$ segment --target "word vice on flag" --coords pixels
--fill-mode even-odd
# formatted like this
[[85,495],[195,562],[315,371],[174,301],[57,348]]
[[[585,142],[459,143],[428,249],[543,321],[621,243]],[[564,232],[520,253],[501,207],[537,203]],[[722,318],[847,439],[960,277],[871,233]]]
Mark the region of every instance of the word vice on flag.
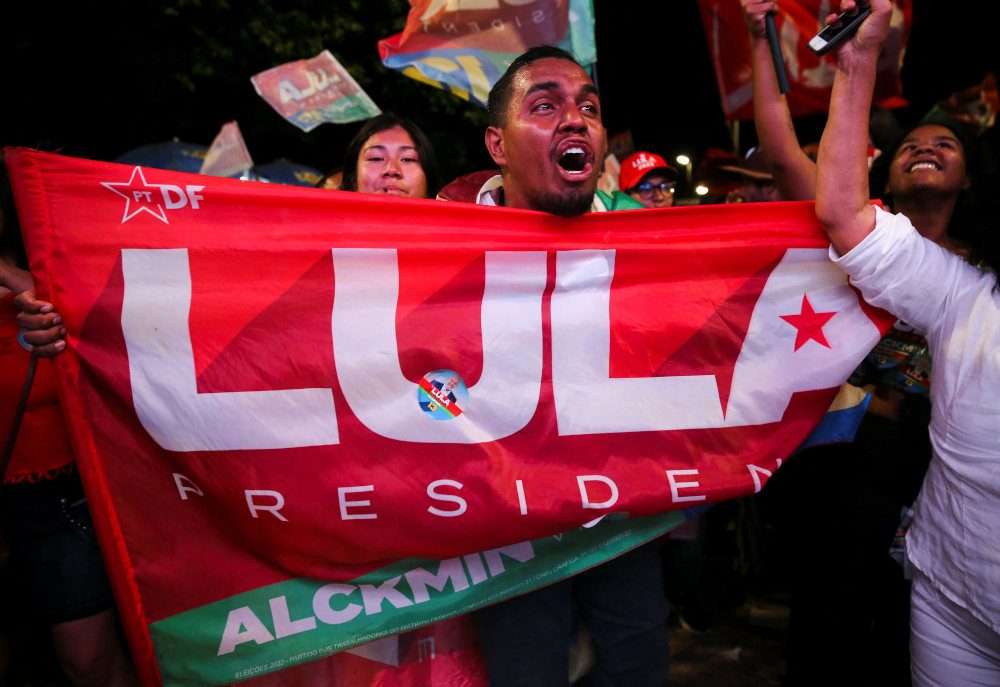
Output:
[[218,684],[283,668],[527,591],[582,570],[659,535],[683,519],[683,510],[756,492],[822,418],[841,383],[879,339],[890,318],[865,306],[829,257],[810,204],[758,204],[596,214],[568,219],[533,212],[260,184],[97,162],[16,149],[6,152],[36,283],[64,316],[70,347],[60,359],[60,393],[122,612],[146,682]]

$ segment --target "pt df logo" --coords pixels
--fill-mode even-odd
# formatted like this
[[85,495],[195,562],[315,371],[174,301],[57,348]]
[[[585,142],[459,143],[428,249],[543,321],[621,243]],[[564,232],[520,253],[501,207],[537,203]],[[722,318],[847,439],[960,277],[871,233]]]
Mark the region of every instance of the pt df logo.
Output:
[[454,419],[463,413],[468,404],[469,395],[468,390],[464,382],[456,372],[449,370],[437,370],[428,373],[418,382],[417,393],[417,398],[420,408],[434,420],[443,421]]
[[101,182],[101,185],[126,200],[121,223],[123,224],[141,213],[146,212],[164,223],[169,224],[166,211],[179,209],[189,206],[194,210],[199,209],[199,204],[203,197],[200,193],[205,187],[201,185],[187,185],[183,187],[171,184],[150,184],[146,182],[141,166],[135,166],[128,182]]

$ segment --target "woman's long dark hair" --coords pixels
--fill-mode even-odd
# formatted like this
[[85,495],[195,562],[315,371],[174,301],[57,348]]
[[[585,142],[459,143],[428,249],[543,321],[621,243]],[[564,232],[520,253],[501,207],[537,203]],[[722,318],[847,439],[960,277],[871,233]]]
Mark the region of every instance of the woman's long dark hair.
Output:
[[981,201],[980,195],[977,191],[983,174],[982,159],[977,142],[961,122],[944,114],[934,114],[926,117],[915,124],[903,130],[895,139],[889,148],[881,155],[873,166],[870,176],[870,189],[891,208],[895,209],[891,192],[888,188],[891,167],[902,144],[912,132],[925,126],[941,126],[951,131],[961,144],[967,175],[972,181],[970,188],[960,191],[952,220],[949,224],[948,234],[954,238],[965,240],[960,234],[965,233],[965,215],[976,210]]
[[978,183],[981,201],[976,203],[975,211],[967,208],[967,216],[962,218],[962,233],[959,238],[965,242],[969,249],[969,261],[992,271],[997,275],[995,290],[1000,291],[1000,201],[997,196],[1000,192],[1000,179],[996,173],[991,173],[988,180],[983,179]]
[[368,121],[359,131],[348,146],[345,152],[341,190],[357,191],[357,174],[358,158],[365,143],[374,135],[383,131],[397,127],[404,129],[413,140],[427,183],[427,196],[433,198],[440,187],[440,176],[433,148],[428,138],[418,126],[409,120],[401,118],[391,113],[383,113]]
[[943,113],[933,113],[905,130],[873,167],[870,179],[870,188],[875,192],[881,193],[881,197],[892,210],[893,206],[892,194],[887,190],[890,168],[902,143],[914,130],[924,126],[935,125],[949,129],[960,142],[965,160],[966,172],[971,181],[969,187],[960,191],[948,229],[948,235],[968,247],[970,262],[986,267],[998,274],[998,285],[1000,285],[1000,227],[998,223],[998,203],[995,196],[998,190],[996,170],[985,160],[981,144],[961,122]]

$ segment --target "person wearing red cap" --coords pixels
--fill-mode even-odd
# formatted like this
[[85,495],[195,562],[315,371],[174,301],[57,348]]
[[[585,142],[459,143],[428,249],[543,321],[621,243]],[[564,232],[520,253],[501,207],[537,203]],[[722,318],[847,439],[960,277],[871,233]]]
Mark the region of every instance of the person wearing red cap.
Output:
[[619,179],[619,188],[647,208],[659,208],[672,206],[674,201],[674,193],[678,170],[671,166],[660,156],[649,152],[639,151],[626,158],[622,164]]

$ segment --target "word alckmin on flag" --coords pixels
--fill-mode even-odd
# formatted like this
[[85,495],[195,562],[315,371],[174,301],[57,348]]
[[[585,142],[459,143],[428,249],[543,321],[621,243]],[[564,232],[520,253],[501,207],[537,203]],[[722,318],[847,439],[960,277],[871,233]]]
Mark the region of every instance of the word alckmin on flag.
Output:
[[[808,41],[823,27],[826,15],[837,7],[826,0],[781,0],[775,19],[791,89],[786,96],[793,117],[828,111],[835,69],[835,53],[819,57],[808,48]],[[753,91],[749,36],[739,2],[728,0],[698,0],[707,42],[711,53],[725,117],[729,120],[748,120],[753,118]],[[890,33],[879,61],[875,97],[876,102],[893,101],[901,102],[902,87],[900,74],[912,20],[912,0],[895,0]]]
[[145,685],[222,684],[292,668],[345,649],[462,613],[564,578],[657,537],[683,520],[685,511],[757,491],[822,419],[842,383],[893,320],[864,304],[828,258],[826,241],[807,202],[713,206],[558,217],[529,211],[258,184],[11,149],[6,154],[36,285],[63,315],[70,349],[58,358],[60,395],[123,620]]
[[485,107],[489,91],[513,60],[528,48],[541,45],[557,45],[569,51],[584,66],[592,65],[597,60],[592,0],[531,0],[527,2],[510,3],[490,0],[410,0],[411,7],[403,32],[378,41],[379,52],[385,65],[421,82],[449,91],[461,98]]
[[283,117],[292,124],[307,132],[324,123],[345,123],[368,119],[382,112],[368,95],[357,83],[350,74],[327,49],[318,55],[307,60],[300,60],[278,66],[250,77],[257,93]]

